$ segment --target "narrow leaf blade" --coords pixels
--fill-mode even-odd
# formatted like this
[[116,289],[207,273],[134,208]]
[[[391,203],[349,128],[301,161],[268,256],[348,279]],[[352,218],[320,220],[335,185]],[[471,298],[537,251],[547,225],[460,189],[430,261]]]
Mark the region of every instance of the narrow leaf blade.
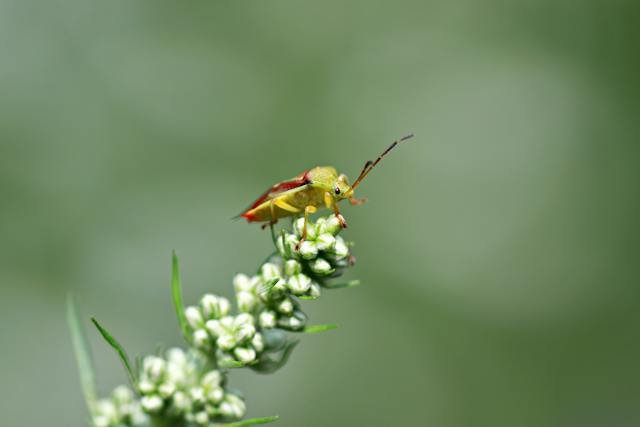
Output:
[[218,424],[218,426],[223,427],[244,427],[263,424],[271,423],[277,421],[280,417],[276,415],[274,416],[248,419],[232,423],[222,424]]
[[322,324],[318,325],[311,325],[304,328],[302,332],[309,334],[312,334],[319,333],[339,328],[339,325],[335,324]]
[[69,294],[67,300],[67,321],[70,332],[80,378],[81,386],[83,392],[84,398],[90,413],[94,413],[93,412],[97,398],[93,361],[90,349],[86,335],[79,316],[78,311],[72,296]]
[[185,314],[185,310],[182,297],[182,290],[178,258],[174,250],[172,256],[172,280],[171,278],[172,296],[174,305],[179,325],[185,339],[189,344],[191,341],[191,331]]
[[351,280],[346,282],[342,282],[333,284],[328,284],[324,286],[328,289],[334,289],[347,288],[354,287],[360,285],[360,281],[356,279],[355,280]]
[[131,364],[128,356],[126,352],[120,343],[103,327],[100,324],[93,316],[91,320],[107,343],[116,351],[123,365],[131,383],[134,389],[137,389],[136,384],[136,377],[131,367]]

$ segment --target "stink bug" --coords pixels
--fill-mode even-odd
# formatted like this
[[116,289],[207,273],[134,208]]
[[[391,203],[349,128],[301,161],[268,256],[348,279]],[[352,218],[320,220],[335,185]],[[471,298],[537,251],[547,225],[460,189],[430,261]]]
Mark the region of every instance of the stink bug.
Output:
[[345,219],[340,213],[337,202],[347,198],[352,205],[358,205],[366,202],[366,199],[358,199],[354,197],[354,191],[374,167],[394,148],[400,143],[413,137],[412,133],[394,142],[373,161],[367,161],[359,175],[352,185],[349,184],[348,179],[345,174],[338,174],[335,168],[330,166],[318,166],[304,172],[289,180],[275,184],[254,201],[248,209],[239,215],[249,222],[264,222],[263,227],[274,224],[281,218],[296,215],[303,213],[305,221],[301,237],[301,241],[305,240],[307,228],[308,216],[324,205],[327,208],[332,209],[343,228],[347,226]]

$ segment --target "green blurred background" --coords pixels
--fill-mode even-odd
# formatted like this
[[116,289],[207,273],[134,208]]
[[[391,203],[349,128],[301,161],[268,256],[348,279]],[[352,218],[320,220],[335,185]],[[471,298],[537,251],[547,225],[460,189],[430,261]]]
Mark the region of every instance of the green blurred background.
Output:
[[[170,250],[175,248],[181,257],[187,302],[208,291],[230,295],[233,273],[252,271],[271,249],[268,233],[232,218],[267,186],[317,164],[330,164],[354,178],[362,165],[398,136],[415,131],[416,138],[389,157],[358,191],[371,200],[366,206],[342,208],[350,226],[344,236],[355,241],[358,263],[348,277],[362,279],[362,287],[329,293],[306,306],[314,323],[338,322],[339,331],[306,338],[284,370],[272,376],[235,372],[231,383],[247,393],[250,416],[281,414],[280,426],[632,426],[640,424],[639,160],[640,30],[637,1],[340,1],[318,2],[283,1],[207,2],[118,1],[105,2],[4,0],[0,4],[0,339],[0,423],[4,426],[82,426],[87,420],[64,316],[65,295],[72,290],[86,316],[97,315],[135,355],[152,352],[157,343],[181,344],[169,296]],[[90,329],[103,394],[126,379],[114,355]]]

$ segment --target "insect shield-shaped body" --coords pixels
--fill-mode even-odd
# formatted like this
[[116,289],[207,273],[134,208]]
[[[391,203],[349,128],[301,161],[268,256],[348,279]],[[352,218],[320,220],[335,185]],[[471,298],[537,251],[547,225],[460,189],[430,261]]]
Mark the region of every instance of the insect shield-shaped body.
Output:
[[289,180],[274,185],[266,191],[244,212],[239,215],[251,222],[264,222],[263,226],[275,224],[280,218],[303,214],[305,219],[301,241],[305,239],[309,214],[316,212],[319,207],[325,207],[333,210],[343,228],[346,227],[346,221],[339,211],[338,202],[346,198],[354,205],[365,203],[366,199],[355,199],[354,191],[368,174],[382,159],[389,152],[400,143],[412,137],[411,134],[393,142],[375,161],[367,161],[357,179],[350,185],[346,175],[337,173],[336,169],[330,166],[318,166],[304,172]]

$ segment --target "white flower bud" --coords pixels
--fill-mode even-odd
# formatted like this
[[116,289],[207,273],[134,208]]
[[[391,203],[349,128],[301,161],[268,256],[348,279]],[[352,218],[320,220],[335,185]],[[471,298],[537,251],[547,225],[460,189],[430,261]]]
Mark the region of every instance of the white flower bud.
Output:
[[280,312],[284,314],[289,314],[293,312],[294,307],[292,302],[290,299],[286,298],[281,302],[279,303],[277,308],[279,312]]
[[207,319],[218,319],[228,314],[230,307],[229,301],[226,298],[210,294],[207,294],[202,297],[201,302],[202,309],[204,314]]
[[254,321],[253,320],[253,316],[247,313],[241,313],[236,316],[234,320],[234,326],[238,327],[244,325],[253,325]]
[[108,427],[112,424],[109,418],[103,415],[98,415],[94,417],[93,418],[93,426],[96,427]]
[[216,316],[218,309],[218,296],[211,294],[204,294],[201,299],[200,304],[202,308],[202,313],[206,319],[213,318],[217,318],[221,316]]
[[337,258],[342,258],[346,257],[349,253],[349,251],[348,247],[343,239],[339,236],[337,236],[335,245],[333,249],[333,251]]
[[142,397],[141,402],[142,407],[149,413],[153,413],[157,412],[162,408],[163,404],[163,400],[158,396],[153,395],[151,396],[146,396]]
[[166,365],[166,362],[162,359],[158,357],[154,356],[146,356],[143,361],[143,368],[145,373],[147,377],[150,381],[155,382],[159,381],[164,374]]
[[250,348],[247,348],[239,347],[234,350],[234,354],[238,360],[244,363],[248,363],[253,361],[256,357],[256,353],[254,349]]
[[270,280],[281,276],[279,267],[276,264],[268,262],[261,266],[261,273],[264,280]]
[[220,324],[223,328],[228,329],[230,329],[234,327],[234,323],[235,319],[233,316],[226,316],[221,319],[220,320]]
[[332,272],[333,270],[329,262],[322,258],[317,258],[317,259],[311,262],[310,265],[311,270],[316,273],[321,274],[328,274]]
[[204,387],[217,387],[220,383],[222,378],[220,372],[216,370],[211,370],[213,371],[210,371],[202,378],[201,383]]
[[132,416],[135,411],[138,410],[138,406],[136,403],[132,402],[131,403],[127,403],[119,405],[120,415],[122,417],[127,417]]
[[205,397],[204,390],[200,387],[195,387],[190,390],[191,397],[193,401],[201,403],[205,401]]
[[255,333],[251,341],[251,344],[257,352],[261,352],[264,348],[264,341],[262,335],[259,333]]
[[258,275],[255,275],[250,278],[250,290],[253,291],[262,283],[262,277]]
[[217,337],[226,333],[226,328],[224,328],[219,320],[208,320],[205,325],[206,329],[214,336]]
[[231,406],[231,412],[235,418],[242,418],[245,414],[246,410],[246,406],[243,400],[237,396],[232,394],[227,394],[225,398],[225,402]]
[[220,336],[219,336],[216,341],[217,346],[221,349],[224,350],[231,350],[236,344],[237,343],[233,336],[229,334],[225,334]]
[[143,380],[138,383],[138,389],[139,389],[141,393],[146,394],[150,393],[155,390],[155,385],[149,381],[147,380]]
[[173,404],[178,410],[182,411],[186,410],[190,407],[191,403],[190,399],[189,398],[185,393],[181,391],[177,391],[173,396]]
[[270,311],[265,311],[259,314],[259,323],[261,328],[265,328],[266,329],[275,327],[276,323],[276,314]]
[[182,364],[171,362],[167,364],[166,376],[168,381],[172,382],[174,384],[182,384],[186,381],[185,364]]
[[203,329],[197,329],[193,334],[193,341],[195,346],[199,348],[206,348],[209,344],[209,336],[207,332]]
[[201,313],[198,307],[190,306],[185,309],[185,314],[187,321],[192,328],[196,329],[201,327],[204,321]]
[[133,400],[133,394],[131,390],[126,386],[120,385],[114,389],[112,394],[114,399],[118,404],[122,404],[131,403]]
[[301,236],[302,234],[305,221],[303,217],[296,219],[293,224],[293,229],[297,236]]
[[302,327],[303,326],[303,322],[299,319],[296,317],[290,317],[288,322],[289,326],[293,329],[298,329]]
[[313,297],[311,298],[316,298],[320,297],[321,293],[321,289],[318,283],[313,282],[315,283],[312,283],[309,292],[309,296]]
[[287,283],[292,292],[296,295],[302,295],[306,293],[309,289],[311,285],[311,279],[307,276],[303,274],[296,274],[289,278]]
[[220,405],[219,410],[223,416],[231,418],[235,416],[235,409],[231,404],[227,402],[224,402]]
[[255,296],[251,293],[246,291],[239,291],[236,296],[239,310],[243,312],[249,312],[253,310],[257,301]]
[[197,413],[196,413],[194,417],[195,424],[196,423],[202,425],[207,425],[209,421],[209,417],[206,411],[201,411]]
[[165,399],[169,397],[176,391],[176,386],[172,383],[162,383],[158,388],[158,392],[161,397]]
[[278,236],[276,242],[276,246],[280,254],[294,254],[298,243],[300,239],[294,234],[285,234],[284,243],[282,236]]
[[301,264],[297,261],[292,259],[286,261],[284,265],[284,269],[285,275],[290,276],[301,273],[302,268]]
[[233,285],[236,292],[245,291],[252,291],[251,280],[247,275],[243,274],[238,274],[234,277],[233,281]]
[[308,240],[304,240],[300,245],[298,250],[301,257],[308,260],[316,257],[318,253],[318,249],[315,243]]
[[231,307],[231,305],[228,299],[223,297],[219,297],[219,312],[220,317],[228,315],[230,311]]
[[244,325],[240,326],[236,332],[236,340],[240,342],[253,337],[256,331],[254,326],[251,324],[242,324]]
[[135,426],[142,425],[147,425],[148,423],[148,419],[147,415],[143,412],[141,407],[139,406],[141,405],[135,405],[132,409],[132,411],[130,415],[131,423],[131,424]]
[[[286,290],[287,284],[286,280],[282,279],[279,279],[273,286],[271,289],[271,293],[279,294]],[[269,294],[268,293],[264,295],[268,298]]]
[[207,400],[215,404],[219,403],[223,398],[224,396],[224,390],[220,387],[217,386],[213,388],[207,393]]
[[335,215],[331,215],[331,216],[327,218],[326,222],[322,228],[319,232],[324,233],[329,233],[333,235],[336,235],[342,228],[340,221]]
[[187,362],[186,356],[185,352],[181,349],[177,347],[173,347],[166,351],[167,356],[167,360],[172,364],[179,365],[181,366],[186,364]]
[[319,250],[327,250],[331,248],[335,245],[336,241],[336,239],[332,234],[328,233],[324,233],[320,235],[319,235],[316,240],[316,245]]
[[111,400],[107,399],[102,399],[97,402],[97,411],[104,417],[108,419],[106,420],[112,419],[117,417],[117,409],[115,405]]

